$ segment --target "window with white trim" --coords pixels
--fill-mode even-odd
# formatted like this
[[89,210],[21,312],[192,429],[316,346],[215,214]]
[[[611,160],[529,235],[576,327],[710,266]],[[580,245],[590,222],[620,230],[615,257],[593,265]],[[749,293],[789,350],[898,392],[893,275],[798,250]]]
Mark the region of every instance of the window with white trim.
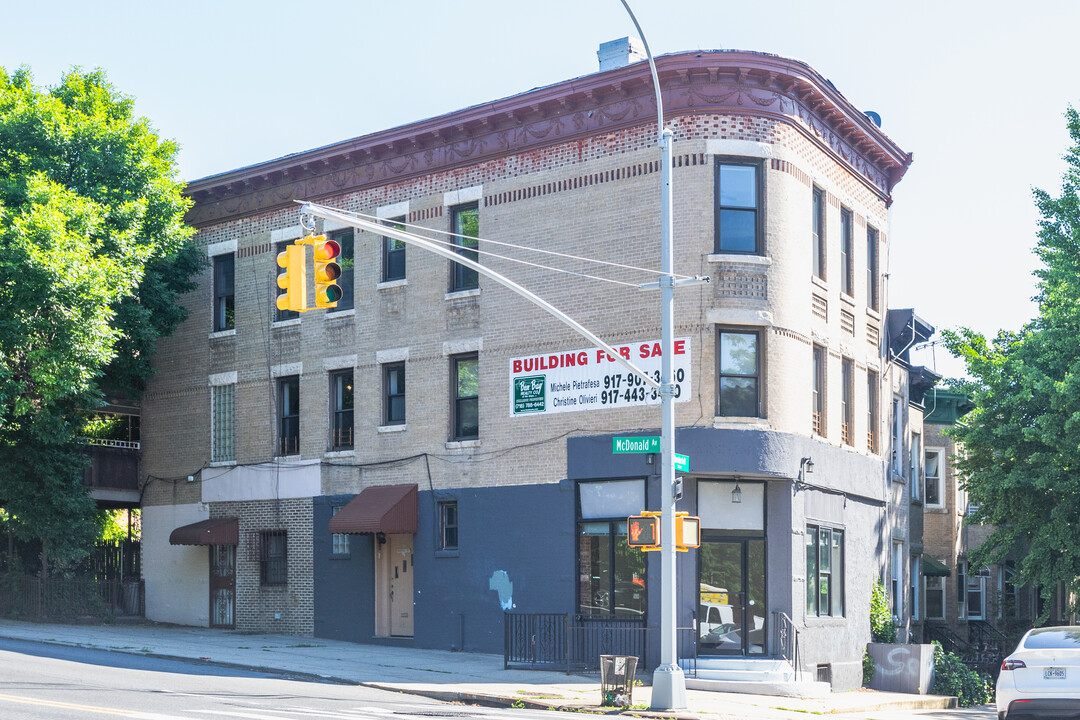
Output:
[[[349,534],[334,533],[332,536],[332,554],[338,556],[350,554],[349,539]],[[333,506],[331,517],[336,516],[342,510],[344,506]]]
[[925,482],[925,502],[927,506],[938,507],[943,507],[944,491],[943,482],[945,466],[945,452],[943,448],[927,448],[925,452],[924,472]]
[[946,578],[941,576],[926,576],[925,581],[926,611],[927,620],[945,620],[945,596]]

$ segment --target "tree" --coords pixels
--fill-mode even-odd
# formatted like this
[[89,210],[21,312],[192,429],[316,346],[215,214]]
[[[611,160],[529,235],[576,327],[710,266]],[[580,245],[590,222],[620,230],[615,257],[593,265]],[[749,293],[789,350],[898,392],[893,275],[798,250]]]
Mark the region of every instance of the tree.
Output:
[[119,93],[100,71],[71,70],[50,90],[37,89],[26,67],[10,75],[0,67],[0,308],[0,499],[8,527],[21,539],[38,539],[55,560],[76,559],[93,538],[94,505],[80,484],[83,457],[77,440],[86,410],[100,406],[103,389],[133,398],[151,375],[155,339],[172,331],[185,317],[175,298],[192,287],[191,278],[201,265],[197,249],[186,242],[193,231],[182,222],[189,203],[176,176],[176,144],[159,138],[147,120],[133,115],[133,100]]
[[1002,331],[991,341],[967,328],[944,333],[948,349],[965,361],[971,380],[958,383],[956,388],[971,394],[977,408],[950,432],[965,450],[957,462],[971,500],[978,508],[970,521],[994,525],[993,532],[972,558],[976,564],[1001,563],[1011,552],[1016,555],[1017,582],[1037,584],[1047,599],[1060,580],[1074,593],[1080,589],[1080,343],[1080,114],[1071,107],[1066,114],[1072,146],[1065,157],[1067,166],[1059,198],[1037,189],[1033,192],[1041,217],[1036,252],[1043,264],[1038,270],[1038,316],[1018,332]]

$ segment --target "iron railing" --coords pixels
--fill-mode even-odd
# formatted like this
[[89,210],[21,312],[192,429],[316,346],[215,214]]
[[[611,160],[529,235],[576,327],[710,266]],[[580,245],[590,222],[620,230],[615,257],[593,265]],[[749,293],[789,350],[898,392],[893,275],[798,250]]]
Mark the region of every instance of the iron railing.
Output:
[[773,639],[773,646],[771,653],[782,658],[790,663],[794,669],[796,682],[798,681],[800,672],[799,643],[798,630],[789,616],[781,611],[774,611],[772,615]]
[[[647,653],[651,643],[658,641],[659,628],[646,627],[644,619],[601,618],[559,613],[518,613],[506,612],[504,616],[504,667],[508,669],[563,669],[568,673],[575,671],[599,671],[601,655],[637,656],[639,668],[645,669]],[[678,655],[688,665],[687,672],[696,675],[696,637],[694,628],[678,628]]]
[[102,618],[119,614],[128,615],[144,615],[144,593],[143,581],[107,581],[52,579],[43,580],[32,576],[24,576],[0,585],[0,615],[14,615],[27,619],[44,619],[61,620],[88,617]]

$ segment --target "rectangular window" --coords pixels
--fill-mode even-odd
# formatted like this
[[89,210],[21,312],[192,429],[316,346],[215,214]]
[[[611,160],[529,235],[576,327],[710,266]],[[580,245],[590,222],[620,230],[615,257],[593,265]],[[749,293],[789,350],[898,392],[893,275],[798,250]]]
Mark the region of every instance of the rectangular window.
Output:
[[446,501],[438,503],[439,515],[439,534],[440,550],[458,550],[458,510],[456,501]]
[[853,219],[852,212],[846,208],[841,208],[841,235],[840,239],[841,247],[841,292],[849,296],[853,296]]
[[733,417],[760,417],[760,384],[761,372],[759,346],[760,335],[757,331],[743,332],[731,330],[719,330],[718,335],[718,346],[717,415]]
[[891,609],[894,616],[899,619],[903,617],[903,606],[902,602],[903,596],[903,585],[902,581],[903,559],[904,556],[902,543],[894,543],[893,548],[891,574],[892,572],[890,591],[891,605]]
[[879,310],[879,286],[878,255],[879,235],[876,229],[868,225],[867,230],[867,282],[868,294],[867,305],[874,310]]
[[939,448],[927,448],[925,455],[924,471],[925,481],[925,501],[928,506],[942,507],[944,494],[943,488],[944,450]]
[[285,530],[262,531],[259,536],[260,552],[260,584],[264,586],[281,586],[287,584],[287,535]]
[[579,613],[591,617],[606,617],[645,618],[647,605],[645,554],[627,545],[626,518],[618,520],[578,522]]
[[903,474],[903,453],[904,449],[903,440],[903,407],[901,398],[898,396],[894,396],[892,404],[892,431],[891,435],[892,447],[892,468],[893,474],[902,478]]
[[753,161],[722,160],[717,163],[715,172],[716,194],[716,225],[715,253],[762,253],[761,230],[761,163]]
[[812,236],[813,274],[824,281],[826,275],[825,226],[826,211],[825,206],[825,192],[821,189],[814,186],[813,191]]
[[212,386],[211,391],[212,415],[212,439],[211,462],[228,462],[235,461],[235,450],[234,446],[235,428],[234,416],[235,408],[235,384]]
[[956,568],[957,584],[958,617],[963,618],[966,614],[966,583],[967,565],[966,561],[959,561]]
[[[349,535],[336,533],[332,535],[332,555],[348,555],[350,551],[349,544]],[[332,506],[332,517],[335,516],[342,510],[344,506]]]
[[984,620],[985,612],[984,600],[985,594],[985,582],[989,574],[988,568],[984,568],[974,573],[969,570],[967,577],[966,598],[967,617],[970,620]]
[[337,371],[330,374],[331,411],[331,450],[337,451],[354,449],[354,398],[353,369]]
[[[298,311],[277,309],[276,302],[277,297],[286,293],[286,289],[279,287],[275,280],[276,293],[274,299],[275,322],[277,322],[299,318],[300,314]],[[275,265],[277,268],[277,275],[279,276],[285,273],[286,269],[277,264],[276,259],[279,254],[285,252],[288,247],[294,243],[291,241],[285,241],[277,244],[275,251]]]
[[457,440],[477,438],[479,429],[478,416],[478,392],[479,388],[478,359],[477,354],[470,354],[451,358],[453,403],[453,439]]
[[920,501],[922,497],[922,471],[921,473],[922,462],[921,435],[917,433],[912,433],[910,447],[909,470],[909,481],[910,485],[911,499],[915,501]]
[[854,391],[854,361],[849,358],[843,358],[841,367],[842,371],[841,381],[842,385],[841,414],[841,440],[844,445],[854,445],[854,431],[853,427],[854,411],[853,395]]
[[926,607],[926,615],[928,620],[945,620],[945,578],[940,576],[926,576],[925,581]]
[[813,358],[812,421],[813,432],[822,436],[826,435],[825,373],[826,361],[826,351],[822,346],[814,345],[812,350]]
[[355,308],[354,287],[354,231],[352,228],[336,231],[328,235],[328,239],[338,242],[341,251],[337,261],[341,269],[341,274],[336,283],[342,291],[342,296],[336,307],[328,310],[333,312],[351,309]]
[[867,446],[868,451],[872,453],[878,453],[878,441],[879,419],[878,409],[879,397],[879,381],[877,372],[868,369],[867,379],[868,378],[867,386],[868,398],[867,405],[868,409]]
[[278,456],[298,455],[300,434],[299,419],[299,376],[290,376],[277,379],[278,421],[278,443],[277,452]]
[[229,253],[215,256],[213,260],[214,310],[213,328],[214,332],[235,329],[234,265],[234,253]]
[[[382,278],[383,282],[406,279],[406,243],[400,240],[383,236],[383,267]],[[382,223],[399,230],[405,231],[405,216],[382,221]]]
[[[453,239],[456,252],[473,261],[478,261],[479,211],[477,202],[452,207],[451,212]],[[451,284],[451,292],[478,288],[478,271],[453,262]]]
[[808,525],[806,533],[806,564],[807,616],[842,616],[844,612],[843,589],[843,530]]
[[920,556],[916,555],[912,555],[910,559],[910,595],[909,599],[911,610],[911,618],[914,620],[920,620],[920,587],[921,567]]
[[406,423],[405,386],[405,362],[387,364],[383,366],[384,409],[383,425],[397,425]]

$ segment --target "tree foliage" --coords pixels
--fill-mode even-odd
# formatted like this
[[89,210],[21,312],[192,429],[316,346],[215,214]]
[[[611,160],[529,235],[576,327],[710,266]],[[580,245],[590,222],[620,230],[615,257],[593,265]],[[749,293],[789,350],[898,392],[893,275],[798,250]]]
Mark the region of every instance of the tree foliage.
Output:
[[965,361],[971,380],[958,383],[958,389],[971,394],[977,408],[950,432],[964,449],[957,462],[971,500],[978,508],[970,521],[994,525],[993,532],[972,559],[977,565],[1003,561],[1011,551],[1016,555],[1017,582],[1034,582],[1047,598],[1059,580],[1075,592],[1080,589],[1080,453],[1080,161],[1080,114],[1070,107],[1066,115],[1072,146],[1065,157],[1067,168],[1058,198],[1038,189],[1033,192],[1041,216],[1036,253],[1043,263],[1035,273],[1038,279],[1038,316],[1017,332],[1000,331],[991,341],[967,328],[944,333],[948,349]]
[[53,89],[38,89],[26,67],[11,74],[0,68],[0,309],[0,500],[6,512],[6,525],[22,538],[40,540],[59,560],[77,556],[95,527],[93,506],[79,482],[84,461],[77,441],[83,416],[80,410],[99,406],[103,389],[129,397],[136,395],[152,372],[151,364],[156,337],[172,331],[185,315],[174,299],[192,287],[190,279],[201,263],[182,218],[189,204],[176,177],[176,144],[159,138],[147,120],[134,116],[132,100],[118,92],[100,71],[71,70]]

